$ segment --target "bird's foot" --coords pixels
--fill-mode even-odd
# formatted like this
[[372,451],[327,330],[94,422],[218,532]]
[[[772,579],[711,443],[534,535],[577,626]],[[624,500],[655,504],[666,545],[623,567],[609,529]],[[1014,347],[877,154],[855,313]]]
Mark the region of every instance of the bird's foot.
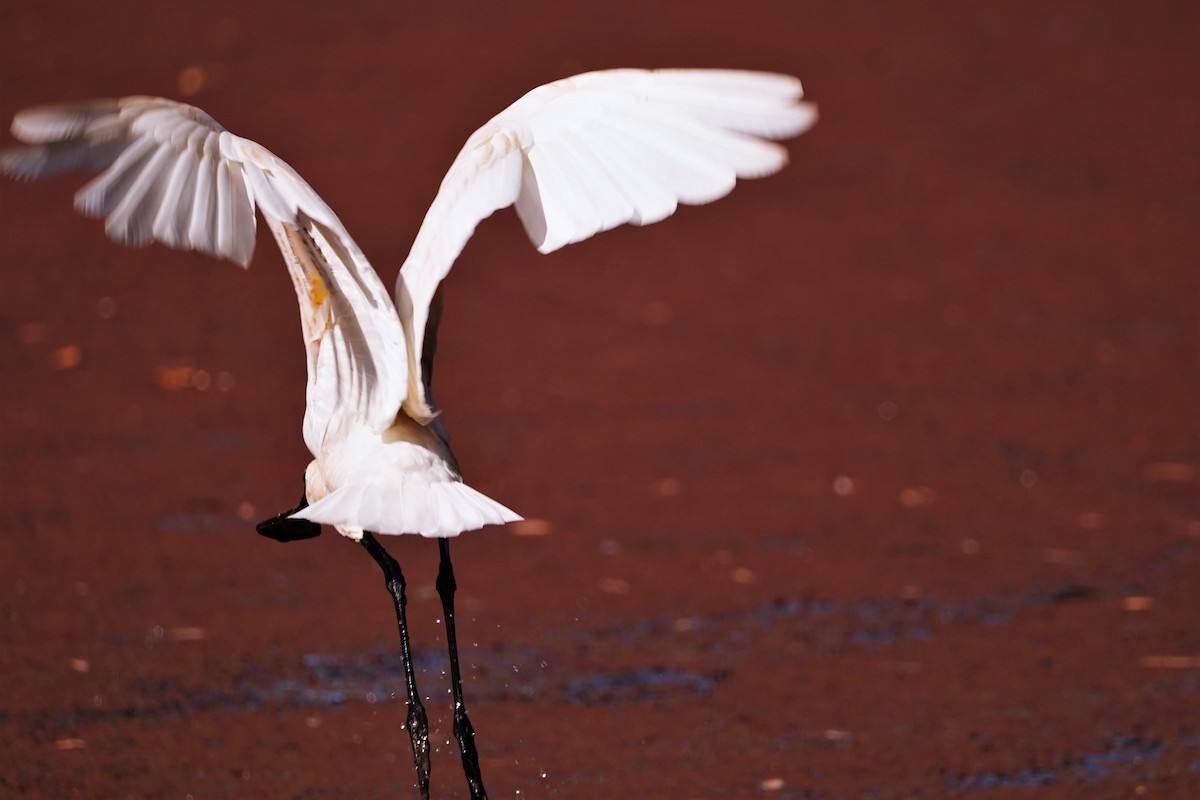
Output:
[[309,520],[292,518],[290,515],[300,509],[294,509],[275,516],[256,525],[256,533],[280,542],[289,542],[313,538],[319,536],[321,532],[321,525]]
[[321,525],[310,520],[294,519],[292,515],[308,507],[308,503],[306,493],[302,493],[299,503],[296,507],[256,524],[256,533],[280,542],[288,542],[314,538],[321,534]]
[[469,788],[472,800],[487,800],[487,794],[483,784],[477,753],[474,742],[475,733],[466,712],[465,707],[456,707],[453,723],[453,732],[459,745],[465,775]]
[[431,768],[429,738],[429,730],[426,712],[419,700],[409,699],[406,724],[412,744],[414,764],[417,773],[419,790],[423,800],[429,800],[429,792]]

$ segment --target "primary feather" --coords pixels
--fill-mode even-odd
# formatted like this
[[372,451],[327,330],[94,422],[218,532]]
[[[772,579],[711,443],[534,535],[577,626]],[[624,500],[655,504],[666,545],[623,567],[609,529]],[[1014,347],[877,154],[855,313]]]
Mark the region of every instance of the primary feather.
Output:
[[308,363],[304,440],[315,458],[305,478],[310,507],[296,515],[331,525],[356,538],[363,530],[445,536],[520,517],[464,484],[433,405],[429,380],[438,319],[437,290],[479,222],[498,210],[513,205],[534,245],[544,254],[623,223],[647,224],[670,216],[679,204],[708,203],[728,193],[737,179],[768,175],[786,164],[786,149],[772,141],[798,135],[816,122],[816,107],[801,101],[801,84],[790,76],[743,71],[622,69],[588,73],[550,83],[528,93],[472,134],[446,174],[397,278],[394,301],[339,219],[293,169],[260,145],[230,133],[198,108],[160,98],[136,97],[30,109],[17,114],[11,130],[26,145],[0,152],[0,172],[30,180],[76,169],[103,170],[75,196],[82,214],[105,219],[106,234],[117,242],[138,247],[155,241],[248,265],[253,253],[258,209],[282,252],[297,293]]

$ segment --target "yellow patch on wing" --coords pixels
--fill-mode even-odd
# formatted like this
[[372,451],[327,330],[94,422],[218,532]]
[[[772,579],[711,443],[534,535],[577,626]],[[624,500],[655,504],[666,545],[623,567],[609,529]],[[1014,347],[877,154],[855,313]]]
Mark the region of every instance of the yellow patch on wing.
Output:
[[325,307],[331,295],[328,284],[323,276],[316,246],[309,235],[304,231],[286,222],[283,227],[299,270],[291,270],[297,292],[302,302],[307,298],[311,316],[306,319],[302,313],[302,321],[307,336],[314,341],[319,341],[333,325],[332,316]]
[[308,289],[309,298],[314,309],[318,309],[328,300],[330,293],[323,279],[314,271],[307,275],[309,284]]

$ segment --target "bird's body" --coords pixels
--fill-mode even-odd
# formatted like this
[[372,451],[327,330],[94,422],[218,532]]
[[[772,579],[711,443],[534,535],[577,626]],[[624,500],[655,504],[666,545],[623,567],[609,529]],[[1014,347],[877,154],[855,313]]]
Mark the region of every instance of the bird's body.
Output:
[[319,452],[306,471],[306,498],[309,506],[295,513],[292,517],[335,525],[342,534],[359,541],[364,530],[389,530],[419,533],[427,537],[448,537],[489,524],[500,524],[521,519],[516,514],[465,484],[446,439],[432,426],[422,426],[405,415],[398,415],[394,424],[378,434],[363,426],[355,426],[336,446]]
[[498,210],[513,205],[533,243],[544,253],[624,223],[646,224],[666,218],[681,204],[706,204],[730,192],[737,179],[772,174],[786,163],[786,149],[772,141],[798,135],[815,122],[815,108],[803,102],[800,81],[785,75],[721,70],[620,70],[587,73],[547,84],[528,93],[475,132],[452,162],[390,294],[336,215],[293,169],[261,145],[228,132],[201,110],[171,100],[141,97],[30,109],[16,116],[12,133],[26,145],[0,153],[0,172],[32,179],[74,169],[103,170],[75,196],[79,212],[103,219],[110,239],[139,246],[153,241],[249,265],[255,244],[257,211],[266,221],[283,255],[297,294],[308,364],[304,440],[314,459],[305,472],[305,496],[299,507],[260,524],[259,531],[282,540],[314,536],[325,523],[363,544],[383,569],[398,615],[409,699],[409,727],[423,797],[429,793],[428,735],[415,685],[407,635],[403,575],[370,532],[439,537],[442,559],[437,584],[446,615],[455,702],[455,729],[473,799],[486,798],[462,699],[453,626],[454,581],[446,537],[520,518],[506,507],[465,485],[432,397],[431,372],[441,308],[440,285],[479,222]]
[[[464,531],[519,520],[520,516],[465,484],[450,447],[448,433],[438,416],[421,425],[401,409],[400,392],[406,390],[408,356],[401,320],[375,272],[368,267],[354,273],[343,265],[366,262],[360,253],[340,250],[326,231],[313,222],[306,229],[268,215],[267,220],[284,253],[296,292],[309,363],[304,439],[314,458],[305,472],[305,503],[292,517],[332,525],[345,536],[360,541],[364,530],[391,533],[416,533],[429,537],[455,536]],[[356,386],[370,399],[352,404],[339,401],[346,388]],[[347,353],[356,353],[355,345],[369,371],[347,367]],[[423,374],[432,374],[428,363]]]

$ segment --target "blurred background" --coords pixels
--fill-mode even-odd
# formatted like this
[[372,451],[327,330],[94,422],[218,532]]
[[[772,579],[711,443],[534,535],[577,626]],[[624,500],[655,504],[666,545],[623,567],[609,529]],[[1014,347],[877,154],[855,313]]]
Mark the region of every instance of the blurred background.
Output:
[[[487,786],[493,798],[1183,797],[1200,795],[1200,305],[1200,12],[1194,2],[938,2],[540,3],[97,3],[6,0],[0,7],[0,119],[30,105],[138,93],[185,99],[287,160],[330,202],[389,286],[444,172],[469,132],[533,86],[580,71],[620,66],[710,66],[773,70],[801,76],[822,121],[791,144],[789,169],[650,228],[621,228],[543,258],[531,248],[510,211],[483,224],[449,277],[437,390],[469,483],[532,520],[455,541],[466,687]],[[335,534],[286,546],[255,536],[252,524],[293,505],[301,489],[304,359],[291,284],[267,235],[249,271],[162,248],[120,249],[71,210],[80,175],[33,185],[0,182],[0,368],[0,795],[45,798],[415,798],[391,606],[373,562]],[[408,575],[419,678],[434,728],[434,795],[466,797],[451,733],[433,543],[410,536],[386,542]]]

